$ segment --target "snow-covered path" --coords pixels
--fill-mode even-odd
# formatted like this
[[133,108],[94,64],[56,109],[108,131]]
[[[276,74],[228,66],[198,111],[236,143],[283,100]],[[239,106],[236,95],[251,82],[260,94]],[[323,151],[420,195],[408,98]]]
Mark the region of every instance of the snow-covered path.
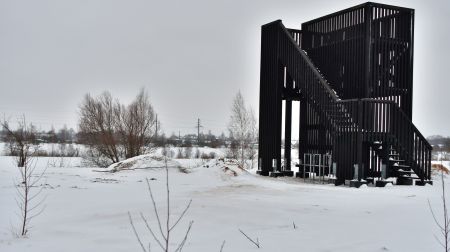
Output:
[[[384,188],[371,187],[358,189],[328,185],[312,185],[293,178],[269,178],[243,173],[236,177],[222,171],[223,163],[211,161],[208,168],[201,166],[186,174],[175,168],[170,169],[171,200],[173,219],[180,213],[187,202],[192,199],[192,205],[183,221],[178,226],[173,246],[180,240],[189,221],[193,219],[194,223],[185,251],[219,251],[222,243],[226,239],[224,251],[432,251],[441,251],[440,246],[433,236],[439,232],[434,223],[427,202],[429,198],[438,215],[440,211],[440,182],[435,180],[435,186],[418,187],[408,186],[396,186]],[[151,183],[161,212],[165,212],[165,172],[161,169],[149,169],[127,170],[114,173],[97,172],[90,168],[47,168],[45,183],[46,210],[32,222],[29,238],[16,238],[11,234],[12,226],[17,226],[15,195],[13,179],[18,173],[8,157],[0,157],[0,251],[140,251],[128,220],[127,212],[131,213],[144,240],[152,243],[152,251],[159,251],[156,243],[152,241],[138,215],[142,211],[156,229],[156,224],[144,178],[155,178]],[[259,250],[238,232],[239,228],[262,244]],[[45,158],[40,158],[38,166],[43,167],[47,162]],[[199,162],[183,160],[192,164]]]

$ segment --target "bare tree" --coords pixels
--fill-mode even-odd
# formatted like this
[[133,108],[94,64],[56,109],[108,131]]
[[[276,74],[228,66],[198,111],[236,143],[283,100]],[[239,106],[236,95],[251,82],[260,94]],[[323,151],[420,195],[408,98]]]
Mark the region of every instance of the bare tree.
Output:
[[87,93],[79,109],[80,110],[79,131],[81,139],[88,147],[87,156],[89,160],[99,166],[107,166],[113,163],[119,162],[122,158],[129,158],[146,153],[151,149],[154,138],[156,134],[156,116],[147,94],[143,88],[129,106],[122,105],[118,100],[113,98],[110,93],[106,92],[97,97],[93,97]]
[[84,99],[79,109],[80,112],[79,129],[82,140],[89,148],[87,153],[90,160],[91,161],[100,166],[106,166],[112,163],[119,162],[123,151],[115,131],[115,128],[118,123],[119,117],[117,114],[121,107],[118,101],[114,101],[110,93],[109,92],[105,92],[97,97],[93,97],[89,94],[85,95]]
[[[146,179],[149,192],[153,207],[154,214],[156,218],[158,224],[159,234],[155,229],[151,227],[145,216],[140,212],[140,216],[153,239],[161,249],[161,250],[166,252],[171,251],[170,248],[171,239],[173,239],[171,234],[174,229],[180,222],[183,218],[191,206],[192,200],[189,201],[189,202],[180,215],[175,221],[171,221],[170,189],[169,184],[169,178],[167,162],[167,157],[165,157],[166,186],[166,218],[164,222],[163,221],[157,207],[150,183],[148,178]],[[188,226],[181,240],[178,244],[174,251],[177,252],[181,252],[186,242],[194,221],[190,221]],[[130,213],[128,213],[129,219],[131,226],[141,248],[145,252],[150,252],[150,244],[147,249],[144,245],[140,236],[136,230],[133,220]]]
[[228,125],[228,128],[232,142],[230,148],[230,154],[232,158],[236,159],[241,167],[244,168],[246,167],[246,159],[249,158],[254,159],[255,153],[253,147],[257,133],[256,120],[252,108],[246,108],[244,99],[240,92],[238,92],[233,101],[231,111],[230,121]]
[[36,161],[34,157],[38,150],[38,146],[36,142],[36,129],[32,123],[27,123],[24,115],[17,122],[17,129],[12,129],[6,119],[1,122],[1,126],[6,133],[5,139],[7,143],[11,155],[16,156],[16,164],[20,173],[19,181],[16,181],[17,187],[16,185],[17,195],[16,202],[19,208],[20,228],[19,232],[21,236],[26,236],[29,230],[29,224],[32,219],[37,216],[43,211],[42,204],[44,200],[38,197],[42,191],[43,187],[36,191],[37,184],[41,179],[45,172],[45,168],[42,172],[36,172]]
[[258,136],[258,131],[256,119],[254,112],[252,108],[248,108],[249,114],[249,130],[247,140],[246,157],[251,161],[250,164],[250,169],[253,169],[255,165],[255,160],[257,157],[257,150],[254,146],[257,140]]
[[5,139],[4,139],[7,143],[10,155],[16,156],[17,167],[23,167],[26,163],[28,158],[34,154],[38,150],[38,146],[36,143],[36,130],[32,123],[28,124],[27,123],[24,115],[17,122],[17,129],[12,129],[9,124],[8,120],[4,119],[1,123],[2,128],[6,133]]
[[125,157],[128,158],[143,154],[150,150],[153,137],[157,135],[156,128],[156,115],[150,102],[148,95],[142,88],[133,102],[126,107],[122,106],[120,111],[116,113],[120,115],[120,120],[118,120],[117,130],[123,143],[125,152]]
[[40,187],[40,189],[36,189],[46,170],[46,168],[41,172],[36,171],[36,160],[29,156],[22,167],[18,167],[20,174],[20,181],[17,181],[17,187],[16,185],[17,195],[16,202],[19,208],[20,214],[19,213],[20,221],[20,235],[25,236],[28,234],[30,226],[30,221],[34,218],[39,215],[44,211],[45,207],[43,206],[44,198],[40,198],[39,196],[44,188],[45,187]]
[[227,149],[226,156],[226,157],[230,159],[239,160],[239,156],[240,152],[239,147],[239,142],[233,138],[231,138],[231,140],[230,144]]
[[[449,252],[450,250],[450,218],[448,214],[448,210],[446,204],[445,182],[444,179],[444,170],[441,170],[442,193],[441,200],[442,200],[443,222],[443,223],[439,222],[437,217],[432,208],[431,205],[430,201],[428,200],[429,207],[434,220],[440,231],[442,235],[443,241],[442,241],[437,237],[435,237],[436,239],[439,243],[445,250],[445,252]],[[441,166],[442,164],[442,158],[441,160]]]

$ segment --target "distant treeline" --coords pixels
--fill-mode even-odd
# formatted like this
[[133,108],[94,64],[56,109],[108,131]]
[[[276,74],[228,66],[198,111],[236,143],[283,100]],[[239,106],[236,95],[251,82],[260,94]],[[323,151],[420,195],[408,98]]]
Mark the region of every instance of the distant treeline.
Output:
[[[166,146],[167,145],[183,147],[189,147],[196,146],[216,148],[223,147],[227,147],[231,144],[232,140],[223,133],[217,136],[210,132],[206,134],[200,133],[199,135],[195,134],[175,135],[175,133],[167,137],[164,133],[155,137],[154,143],[156,147]],[[33,139],[36,144],[42,143],[79,144],[86,144],[83,140],[84,138],[72,128],[64,127],[58,130],[53,129],[46,131],[35,131]],[[0,137],[1,141],[5,141],[8,133],[4,130],[0,130]]]
[[428,142],[432,145],[433,149],[433,151],[443,151],[450,152],[450,137],[445,137],[438,135],[434,135],[436,136],[431,136],[427,138]]

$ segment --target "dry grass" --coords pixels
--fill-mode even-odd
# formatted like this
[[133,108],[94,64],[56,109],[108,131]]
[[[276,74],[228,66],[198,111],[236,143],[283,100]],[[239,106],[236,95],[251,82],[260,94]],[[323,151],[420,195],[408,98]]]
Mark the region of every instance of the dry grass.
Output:
[[441,164],[432,164],[432,169],[437,172],[441,173],[442,172],[446,174],[449,174],[450,170],[448,168]]

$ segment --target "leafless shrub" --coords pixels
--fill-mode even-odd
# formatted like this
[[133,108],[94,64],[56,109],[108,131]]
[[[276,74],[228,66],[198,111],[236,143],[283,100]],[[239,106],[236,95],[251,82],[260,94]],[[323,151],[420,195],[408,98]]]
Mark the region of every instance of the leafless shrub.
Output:
[[201,152],[201,155],[200,156],[202,160],[207,160],[214,159],[216,156],[217,155],[213,152],[207,153]]
[[162,155],[167,157],[169,158],[173,158],[175,156],[175,152],[169,148],[165,147],[162,150]]
[[260,248],[260,245],[259,240],[260,239],[256,238],[256,241],[255,241],[246,234],[240,229],[238,229],[240,232],[242,234],[251,242],[258,248]]
[[442,173],[442,172],[448,175],[449,173],[449,169],[443,165],[441,164],[432,164],[432,170],[436,171],[437,172]]
[[85,95],[84,99],[79,109],[80,114],[79,127],[80,138],[88,146],[87,157],[90,161],[99,166],[106,166],[112,163],[120,162],[120,158],[123,153],[123,148],[121,148],[119,139],[116,133],[116,126],[120,123],[117,121],[121,118],[116,114],[121,108],[119,102],[114,100],[110,93],[106,92],[97,97],[93,97],[89,94]]
[[[146,179],[149,192],[153,207],[154,214],[157,220],[159,232],[152,228],[144,215],[140,212],[140,216],[150,234],[153,239],[161,249],[161,250],[166,252],[171,251],[170,248],[171,239],[174,239],[171,235],[174,228],[178,225],[185,215],[191,206],[192,200],[189,201],[189,202],[180,215],[173,223],[170,218],[171,214],[170,195],[169,179],[167,161],[167,157],[165,160],[166,184],[166,201],[167,203],[166,208],[167,210],[166,215],[166,219],[163,223],[161,218],[160,213],[156,204],[149,180],[150,179]],[[178,244],[174,251],[177,252],[181,252],[186,242],[194,221],[190,221],[182,239]],[[143,252],[150,252],[150,244],[148,249],[145,247],[139,234],[136,230],[133,220],[130,213],[128,213],[130,223],[132,227],[134,233]]]
[[47,152],[46,150],[42,149],[38,148],[40,149],[35,150],[33,154],[33,156],[38,157],[47,157],[52,156],[51,153]]
[[129,106],[122,105],[118,100],[113,98],[110,93],[106,92],[97,97],[93,97],[87,93],[80,107],[79,134],[82,142],[89,146],[85,157],[95,164],[104,167],[114,163],[118,162],[124,158],[129,158],[147,153],[152,150],[152,142],[156,133],[156,115],[150,102],[147,94],[143,88]]
[[186,159],[190,159],[192,156],[192,147],[188,146],[186,147],[185,148],[184,152],[184,156]]
[[62,144],[51,144],[51,148],[49,150],[41,149],[43,148],[38,148],[34,151],[33,156],[40,157],[79,157],[79,149],[72,144],[60,143]]
[[46,170],[46,167],[43,171],[39,172],[36,171],[36,160],[30,157],[28,157],[22,167],[18,167],[20,174],[20,181],[16,181],[17,185],[16,187],[17,195],[16,202],[19,208],[20,214],[19,213],[20,223],[20,236],[26,236],[30,228],[30,221],[34,218],[39,215],[44,211],[45,207],[43,206],[44,198],[39,197],[44,187],[40,187],[40,189],[36,189]]
[[177,158],[179,159],[183,159],[184,157],[183,152],[183,148],[182,147],[178,147],[177,150]]
[[140,155],[147,153],[152,146],[151,145],[153,139],[156,134],[156,124],[157,122],[155,113],[148,96],[144,89],[141,89],[133,102],[126,107],[122,104],[120,111],[115,112],[120,115],[120,120],[118,120],[118,124],[117,131],[120,135],[121,141],[125,149],[125,157],[128,158]]
[[36,143],[36,130],[32,123],[28,124],[27,123],[24,115],[17,122],[17,129],[12,129],[9,124],[8,120],[4,119],[1,123],[2,128],[6,133],[5,139],[4,139],[7,144],[9,150],[9,154],[16,157],[16,162],[18,167],[23,167],[26,163],[28,158],[34,154],[38,150],[38,146]]

